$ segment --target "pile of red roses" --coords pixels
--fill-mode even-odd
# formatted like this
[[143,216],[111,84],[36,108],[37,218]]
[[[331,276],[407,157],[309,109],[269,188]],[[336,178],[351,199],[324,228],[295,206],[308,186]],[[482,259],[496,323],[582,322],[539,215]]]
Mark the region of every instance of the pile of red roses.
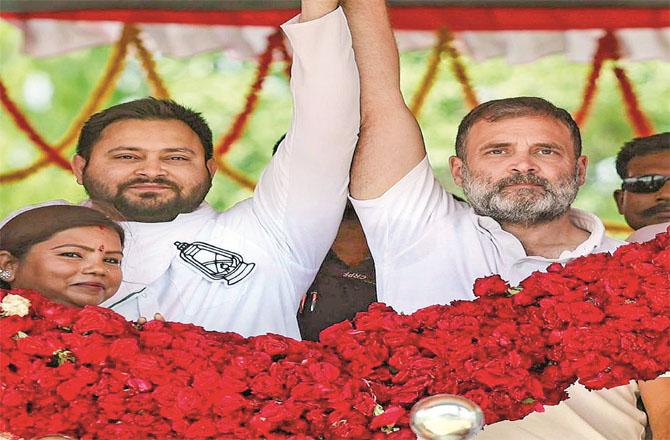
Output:
[[75,309],[57,305],[30,291],[0,291],[2,303],[19,295],[31,301],[24,317],[9,312],[10,305],[3,306],[0,329],[0,430],[26,437],[56,432],[83,439],[106,438],[325,438],[415,439],[408,426],[409,409],[420,398],[442,392],[467,396],[483,409],[488,424],[503,419],[514,420],[567,398],[563,390],[578,379],[591,389],[624,385],[631,379],[651,379],[670,369],[670,234],[666,233],[647,243],[626,245],[612,254],[593,254],[562,266],[554,263],[545,273],[534,273],[513,289],[498,276],[477,280],[474,289],[479,299],[429,307],[406,317],[379,303],[352,321],[334,325],[321,334],[321,343],[300,342],[277,335],[243,338],[237,334],[208,332],[196,326],[152,321],[141,326],[130,323],[114,312],[96,307]]

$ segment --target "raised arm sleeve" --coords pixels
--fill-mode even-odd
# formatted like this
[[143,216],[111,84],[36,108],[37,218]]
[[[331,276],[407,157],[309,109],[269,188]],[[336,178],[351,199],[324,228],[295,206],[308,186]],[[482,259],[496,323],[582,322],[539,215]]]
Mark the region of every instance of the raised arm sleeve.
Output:
[[359,82],[348,26],[342,10],[338,9],[323,17],[299,24],[297,17],[282,26],[292,46],[293,56],[291,87],[293,99],[293,118],[286,137],[261,177],[254,195],[253,209],[258,221],[276,244],[293,262],[308,270],[317,269],[335,237],[346,201],[350,166],[359,128]]

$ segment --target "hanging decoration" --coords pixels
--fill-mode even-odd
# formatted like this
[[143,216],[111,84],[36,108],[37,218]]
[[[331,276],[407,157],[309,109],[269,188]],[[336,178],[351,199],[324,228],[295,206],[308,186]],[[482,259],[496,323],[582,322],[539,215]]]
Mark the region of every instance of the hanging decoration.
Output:
[[[128,46],[135,30],[129,25],[125,25],[121,37],[114,46],[107,65],[104,70],[103,74],[79,114],[74,120],[60,140],[51,148],[57,152],[62,152],[76,139],[85,121],[94,113],[101,108],[110,96],[119,77],[125,66],[125,62]],[[51,156],[47,155],[28,167],[0,175],[0,184],[11,183],[24,179],[46,166],[52,163]],[[10,100],[7,93],[7,98],[10,102],[12,107],[18,111],[18,107]],[[27,122],[27,118],[21,114],[23,119]],[[3,101],[5,108],[9,110]]]
[[450,59],[452,72],[461,86],[467,107],[471,109],[478,105],[478,101],[460,54],[454,45],[453,36],[448,29],[444,28],[437,32],[437,41],[429,57],[427,69],[417,91],[413,97],[410,106],[412,113],[418,118],[426,99],[436,80],[438,67],[443,55],[446,53]]
[[42,138],[35,130],[23,114],[9,97],[4,82],[0,81],[0,100],[3,106],[10,115],[18,128],[22,131],[46,154],[50,161],[67,170],[69,169],[69,163],[59,155],[57,151]]
[[464,98],[469,109],[472,109],[480,104],[473,88],[465,67],[462,61],[460,54],[454,45],[454,41],[453,34],[444,28],[444,32],[447,34],[445,48],[451,60],[451,65],[453,73],[461,86],[464,96]]
[[427,68],[419,87],[415,93],[410,104],[410,109],[416,118],[418,119],[426,99],[435,82],[437,75],[437,70],[447,43],[448,34],[445,29],[443,29],[437,33],[437,41],[431,52],[427,65]]
[[156,64],[152,54],[146,48],[140,37],[137,28],[133,25],[134,34],[132,40],[132,42],[137,51],[137,55],[147,76],[147,78],[152,90],[152,96],[162,99],[170,99],[170,94],[164,82],[157,72]]
[[634,89],[623,68],[619,66],[614,66],[613,71],[619,83],[620,90],[625,104],[628,118],[631,122],[637,136],[640,137],[648,136],[654,133],[654,130],[649,120],[640,108]]
[[268,37],[268,42],[265,51],[260,55],[255,79],[247,95],[242,112],[238,114],[227,133],[222,137],[215,149],[215,154],[218,158],[224,156],[230,149],[233,144],[241,135],[249,119],[249,117],[254,110],[258,101],[258,95],[268,74],[270,65],[272,61],[274,50],[278,48],[282,39],[281,30],[278,29]]
[[597,83],[605,61],[610,60],[613,62],[613,73],[617,79],[622,96],[626,109],[626,115],[634,130],[636,136],[648,136],[654,132],[651,123],[640,108],[637,97],[624,69],[617,64],[620,57],[620,53],[617,40],[612,31],[608,30],[598,41],[598,47],[594,56],[590,73],[584,91],[581,105],[574,115],[574,119],[579,126],[583,127],[586,119],[589,115],[597,87]]

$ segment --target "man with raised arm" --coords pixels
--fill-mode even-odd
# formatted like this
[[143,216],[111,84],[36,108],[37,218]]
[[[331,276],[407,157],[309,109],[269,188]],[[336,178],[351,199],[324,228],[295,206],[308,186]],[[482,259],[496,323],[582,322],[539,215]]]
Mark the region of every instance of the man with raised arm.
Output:
[[120,220],[128,235],[123,265],[124,281],[119,292],[105,304],[131,320],[161,312],[166,320],[198,324],[209,330],[237,332],[248,336],[274,332],[299,339],[296,311],[301,297],[311,283],[336,234],[346,201],[350,165],[359,127],[359,98],[358,77],[346,20],[336,0],[302,0],[302,14],[282,26],[294,50],[291,86],[294,102],[292,122],[282,146],[263,173],[253,197],[220,214],[202,201],[208,192],[215,169],[211,132],[201,115],[172,102],[148,98],[114,106],[91,117],[82,130],[73,167],[79,183],[84,185],[91,199],[90,203]]
[[[594,252],[612,251],[622,243],[605,236],[603,224],[596,216],[570,207],[585,177],[587,158],[581,155],[581,140],[578,127],[567,112],[542,99],[533,97],[509,98],[484,103],[468,114],[460,125],[456,141],[456,155],[450,159],[451,173],[456,183],[463,188],[469,204],[457,201],[436,180],[427,159],[419,126],[405,104],[400,90],[398,53],[388,19],[384,0],[346,0],[343,4],[350,26],[361,82],[361,132],[352,167],[350,189],[352,200],[361,221],[375,262],[379,300],[406,314],[433,304],[444,304],[456,299],[473,299],[472,284],[478,278],[497,273],[513,284],[554,262],[562,262]],[[570,399],[542,414],[532,414],[522,421],[497,423],[488,427],[478,439],[552,439],[591,440],[640,439],[644,431],[645,415],[635,407],[637,385],[632,384],[603,392],[590,392],[578,385],[570,387]]]

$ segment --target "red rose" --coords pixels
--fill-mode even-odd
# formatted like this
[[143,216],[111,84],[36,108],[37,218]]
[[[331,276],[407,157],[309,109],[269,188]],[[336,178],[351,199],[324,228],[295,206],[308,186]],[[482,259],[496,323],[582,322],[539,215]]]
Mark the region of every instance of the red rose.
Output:
[[510,288],[509,284],[500,277],[500,274],[483,278],[479,278],[474,281],[473,292],[477,297],[498,296],[505,295]]
[[87,306],[79,312],[78,317],[72,326],[73,330],[80,333],[91,332],[96,332],[103,335],[110,336],[117,336],[123,334],[129,326],[128,322],[121,316],[110,310],[92,306]]

